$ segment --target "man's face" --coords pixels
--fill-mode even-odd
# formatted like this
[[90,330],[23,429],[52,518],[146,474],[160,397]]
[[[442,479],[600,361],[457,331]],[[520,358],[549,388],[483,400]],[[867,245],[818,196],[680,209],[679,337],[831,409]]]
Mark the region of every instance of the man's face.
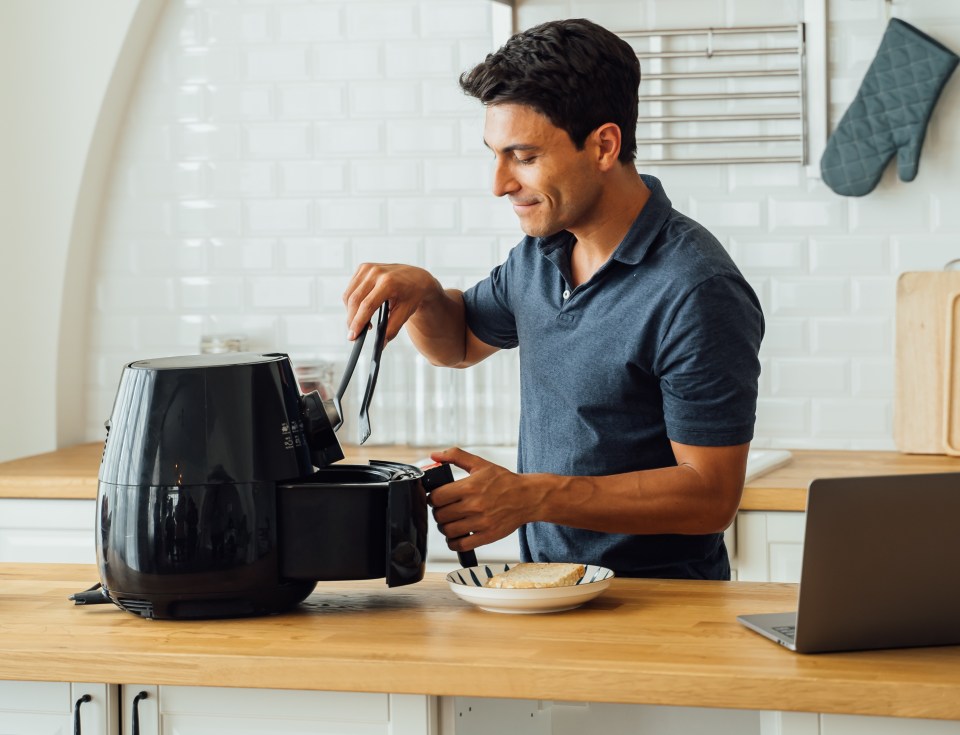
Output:
[[599,182],[589,143],[582,152],[576,148],[566,131],[554,126],[544,115],[524,105],[504,103],[487,105],[484,130],[484,142],[495,155],[493,193],[497,196],[507,196],[520,220],[521,229],[529,236],[544,237],[565,229],[573,231],[586,224],[600,195]]

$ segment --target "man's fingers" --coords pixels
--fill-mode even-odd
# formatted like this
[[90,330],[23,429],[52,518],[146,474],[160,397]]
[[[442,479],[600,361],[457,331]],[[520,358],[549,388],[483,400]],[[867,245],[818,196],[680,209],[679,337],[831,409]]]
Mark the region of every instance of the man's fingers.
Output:
[[354,273],[347,285],[342,295],[342,300],[345,306],[350,307],[354,294],[365,280],[369,269],[368,264],[362,264]]
[[368,292],[365,298],[361,301],[356,315],[353,321],[350,325],[350,330],[359,335],[359,330],[371,323],[371,321],[382,303],[387,300],[377,288],[375,288]]
[[370,308],[371,296],[376,286],[376,281],[368,278],[370,268],[362,266],[355,274],[343,296],[343,300],[347,310],[348,339],[352,341],[360,335],[363,328],[369,323],[373,313],[379,307],[379,303]]
[[450,550],[458,552],[464,552],[474,550],[488,542],[482,539],[479,534],[470,534],[453,538],[447,537],[447,545]]
[[487,460],[456,447],[430,454],[432,460],[440,462],[447,462],[456,466],[470,473],[483,466],[489,464]]

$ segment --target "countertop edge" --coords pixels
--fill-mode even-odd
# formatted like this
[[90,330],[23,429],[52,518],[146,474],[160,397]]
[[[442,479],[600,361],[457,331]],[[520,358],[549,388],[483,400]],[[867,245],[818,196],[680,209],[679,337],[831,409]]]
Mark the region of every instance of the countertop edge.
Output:
[[[107,683],[395,693],[710,707],[960,720],[960,647],[807,655],[792,653],[740,626],[734,616],[745,611],[773,611],[796,602],[796,584],[617,579],[606,593],[577,611],[546,616],[511,616],[479,611],[451,596],[441,574],[429,574],[422,584],[387,591],[381,580],[331,584],[300,612],[282,616],[219,622],[144,620],[107,606],[74,608],[65,597],[97,574],[91,565],[0,564],[0,679],[26,681],[93,681]],[[512,642],[510,646],[486,646],[486,640]]]

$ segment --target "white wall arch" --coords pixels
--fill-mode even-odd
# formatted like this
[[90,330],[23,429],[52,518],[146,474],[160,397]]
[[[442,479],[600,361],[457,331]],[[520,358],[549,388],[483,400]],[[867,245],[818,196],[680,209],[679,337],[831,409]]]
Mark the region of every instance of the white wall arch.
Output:
[[3,223],[0,277],[0,318],[4,359],[0,361],[0,460],[45,451],[81,440],[90,262],[95,249],[105,178],[128,95],[163,0],[94,0],[77,4],[68,0],[9,0],[0,7],[0,89],[4,90],[4,129],[0,141],[1,160],[0,219]]

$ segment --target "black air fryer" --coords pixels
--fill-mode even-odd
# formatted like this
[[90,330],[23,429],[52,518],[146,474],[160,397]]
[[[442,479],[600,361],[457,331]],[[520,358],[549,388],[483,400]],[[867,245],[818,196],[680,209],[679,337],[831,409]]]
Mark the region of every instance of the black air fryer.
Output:
[[[427,471],[395,462],[372,462],[368,465],[329,466],[344,456],[334,430],[340,425],[340,402],[363,342],[358,339],[336,398],[324,402],[317,392],[301,395],[289,358],[282,354],[197,355],[132,362],[123,371],[111,418],[99,475],[97,555],[103,594],[123,609],[150,618],[221,618],[275,613],[294,607],[311,593],[317,581],[386,578],[387,586],[407,585],[423,579],[427,548],[427,489],[453,479],[445,465]],[[383,309],[361,417],[364,435],[369,435],[368,407],[375,383],[386,320]]]

